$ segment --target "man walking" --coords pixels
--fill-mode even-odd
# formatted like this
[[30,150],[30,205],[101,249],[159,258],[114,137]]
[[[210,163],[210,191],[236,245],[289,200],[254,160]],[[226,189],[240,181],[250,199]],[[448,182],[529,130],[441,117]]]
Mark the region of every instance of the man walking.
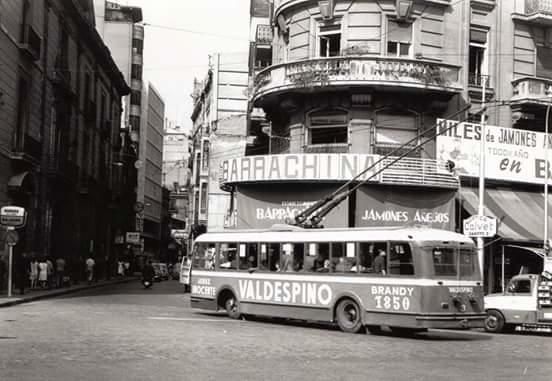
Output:
[[58,257],[56,260],[56,287],[59,288],[63,287],[64,281],[65,267],[66,263],[64,259],[62,257]]
[[93,256],[89,256],[85,263],[86,265],[87,274],[88,284],[91,284],[93,279],[94,279],[94,274],[95,260],[91,257]]

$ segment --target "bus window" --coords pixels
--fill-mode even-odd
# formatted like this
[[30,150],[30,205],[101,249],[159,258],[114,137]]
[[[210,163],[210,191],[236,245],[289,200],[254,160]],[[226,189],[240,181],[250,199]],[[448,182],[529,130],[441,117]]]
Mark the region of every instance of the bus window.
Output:
[[192,268],[202,270],[214,270],[215,266],[215,243],[198,243],[195,248],[192,259]]
[[[387,253],[387,243],[383,242],[360,242],[358,246],[359,246],[359,251],[358,255],[360,266],[359,270],[363,273],[375,273],[373,263],[378,254],[381,249]],[[383,267],[386,268],[387,264]]]
[[357,272],[356,260],[355,249],[355,243],[336,242],[331,244],[331,271],[340,273],[349,272]]
[[478,274],[478,262],[477,258],[476,253],[473,249],[460,249],[459,267],[460,271],[460,276],[472,276]]
[[269,244],[268,245],[268,258],[269,270],[272,271],[279,271],[280,269],[280,244],[278,243],[271,243]]
[[388,264],[389,274],[400,275],[414,275],[414,269],[412,257],[412,253],[410,247],[407,243],[395,242],[390,243],[390,250]]
[[220,243],[219,262],[219,268],[224,269],[237,269],[237,243]]
[[307,243],[307,253],[304,266],[305,271],[312,272],[330,272],[330,262],[329,257],[330,247],[329,243]]
[[254,268],[257,268],[258,255],[257,250],[257,243],[249,243],[245,244],[243,243],[239,245],[239,268],[242,270],[246,270]]
[[269,261],[268,248],[268,244],[266,243],[261,243],[260,246],[260,251],[258,261],[259,266],[259,270],[269,271]]
[[434,248],[432,254],[435,275],[452,276],[457,276],[456,261],[456,250],[453,248]]
[[281,256],[280,271],[285,272],[297,272],[303,270],[304,254],[304,244],[299,244],[283,243],[282,246]]

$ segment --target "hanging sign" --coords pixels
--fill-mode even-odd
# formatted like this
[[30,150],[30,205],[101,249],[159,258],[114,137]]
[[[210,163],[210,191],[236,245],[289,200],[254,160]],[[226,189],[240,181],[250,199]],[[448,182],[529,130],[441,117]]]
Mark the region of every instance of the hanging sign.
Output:
[[470,237],[493,237],[497,232],[497,226],[496,219],[492,218],[482,215],[474,215],[469,218],[464,220],[463,227],[464,234]]
[[26,222],[26,213],[24,208],[16,206],[5,206],[0,209],[0,224],[4,226],[13,227],[23,227]]

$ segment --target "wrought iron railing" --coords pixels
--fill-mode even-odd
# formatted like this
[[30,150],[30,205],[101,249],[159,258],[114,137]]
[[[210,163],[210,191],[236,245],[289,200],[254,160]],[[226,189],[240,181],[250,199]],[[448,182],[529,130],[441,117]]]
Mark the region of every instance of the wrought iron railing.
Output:
[[[433,159],[411,158],[402,158],[383,171],[381,175],[381,183],[388,184],[426,186],[435,186],[453,188],[458,188],[459,182],[458,177],[451,172],[447,163],[442,161]],[[395,157],[387,157],[382,164],[384,166],[396,159]]]

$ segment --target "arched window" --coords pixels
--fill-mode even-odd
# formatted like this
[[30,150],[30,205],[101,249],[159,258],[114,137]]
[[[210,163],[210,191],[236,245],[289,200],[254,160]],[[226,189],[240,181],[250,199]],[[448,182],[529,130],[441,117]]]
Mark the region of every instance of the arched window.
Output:
[[348,125],[349,117],[347,111],[337,110],[325,110],[313,112],[309,115],[308,145],[330,144],[341,143],[348,144]]

